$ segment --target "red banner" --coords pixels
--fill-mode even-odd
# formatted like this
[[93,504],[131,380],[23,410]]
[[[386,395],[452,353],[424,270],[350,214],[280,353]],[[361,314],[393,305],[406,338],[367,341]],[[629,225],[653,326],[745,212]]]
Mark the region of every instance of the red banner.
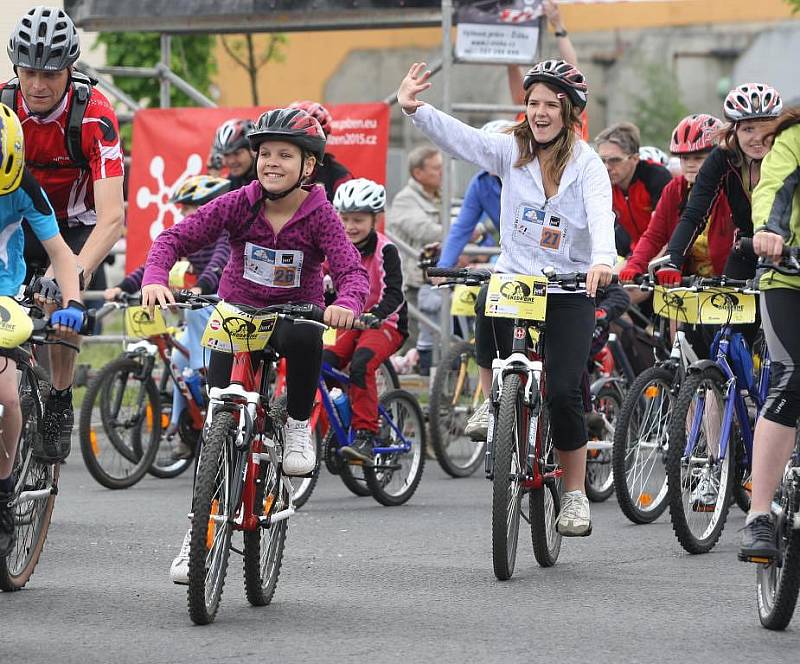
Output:
[[[204,172],[206,160],[217,127],[230,118],[257,118],[266,108],[207,108],[147,109],[137,112],[134,118],[132,164],[128,192],[126,272],[135,269],[143,263],[152,241],[160,232],[180,219],[180,211],[168,201],[173,191],[186,177]],[[325,106],[333,116],[333,128],[328,140],[327,152],[331,153],[357,177],[366,177],[385,184],[390,115],[388,105],[380,103]]]

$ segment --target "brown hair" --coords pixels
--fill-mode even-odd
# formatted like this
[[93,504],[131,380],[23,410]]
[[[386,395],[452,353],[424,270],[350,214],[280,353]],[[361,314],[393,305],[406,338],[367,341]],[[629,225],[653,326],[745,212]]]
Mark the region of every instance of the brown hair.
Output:
[[[536,82],[525,92],[524,103],[526,107],[531,93],[536,85],[543,85],[559,96],[561,103],[561,116],[564,126],[564,130],[553,145],[554,150],[553,157],[542,167],[547,177],[555,183],[560,183],[561,177],[572,154],[577,138],[576,130],[580,125],[580,111],[562,90],[545,82]],[[519,157],[513,166],[520,168],[532,162],[538,156],[539,146],[534,139],[532,130],[526,116],[510,130],[516,140],[519,152]]]
[[785,130],[797,124],[800,124],[800,106],[797,107],[789,108],[784,111],[779,118],[774,131],[769,135],[773,140],[778,135]]
[[439,149],[430,144],[422,144],[412,149],[408,155],[408,166],[409,174],[413,176],[414,170],[425,167],[425,162],[429,159],[440,153]]

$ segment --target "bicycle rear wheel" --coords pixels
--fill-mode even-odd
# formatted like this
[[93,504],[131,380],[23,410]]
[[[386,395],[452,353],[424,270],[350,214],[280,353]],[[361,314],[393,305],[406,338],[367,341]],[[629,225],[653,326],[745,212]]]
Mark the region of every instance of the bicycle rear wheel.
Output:
[[485,454],[485,442],[479,444],[463,434],[467,420],[482,401],[475,357],[474,343],[462,342],[452,346],[441,362],[432,385],[429,404],[429,424],[431,441],[438,463],[447,474],[457,478],[470,476],[480,466]]
[[675,375],[673,370],[658,365],[646,370],[635,379],[626,396],[615,424],[612,464],[616,497],[621,510],[626,517],[635,524],[653,523],[667,508],[667,480],[664,462],[668,443],[668,427],[674,403],[672,388]]
[[[556,530],[556,522],[559,513],[564,484],[559,476],[546,480],[541,488],[531,490],[529,496],[529,518],[534,556],[540,566],[549,567],[555,564],[559,555],[563,536]],[[542,404],[537,427],[537,436],[540,442],[538,462],[541,474],[553,473],[557,468],[550,424],[549,411],[546,404]]]
[[[173,448],[165,434],[171,420],[174,382],[166,368],[162,367],[162,375],[158,380],[161,409],[161,418],[162,430],[157,453],[148,471],[149,474],[160,479],[169,479],[177,477],[190,468],[194,461],[194,457],[176,459]],[[182,442],[197,453],[201,430],[193,428],[188,409],[184,409],[179,418],[177,435]]]
[[398,506],[409,500],[416,491],[423,473],[425,461],[425,424],[423,415],[416,398],[405,390],[393,390],[384,394],[379,398],[385,412],[381,414],[379,421],[380,428],[375,441],[376,446],[398,448],[410,444],[410,449],[375,454],[374,463],[362,466],[367,485],[376,501],[386,506]]
[[48,464],[40,462],[32,456],[33,441],[38,434],[39,418],[35,397],[31,394],[21,396],[22,430],[13,471],[16,478],[14,517],[16,541],[13,550],[5,557],[0,557],[0,589],[4,591],[16,591],[24,587],[32,575],[40,558],[48,532],[56,496],[59,473],[59,464]]
[[79,419],[79,435],[82,455],[87,469],[97,482],[109,489],[123,489],[134,485],[146,474],[157,454],[162,427],[161,406],[157,387],[150,376],[142,376],[142,365],[134,359],[122,356],[107,364],[89,384],[81,407]]
[[588,443],[587,458],[587,466],[585,488],[587,497],[594,502],[601,502],[607,500],[614,492],[614,480],[612,467],[613,439],[616,424],[622,405],[622,398],[620,389],[607,385],[600,389],[594,398],[595,408],[591,416],[598,418],[599,425],[596,431],[591,431]]
[[236,469],[232,468],[231,453],[237,430],[237,425],[233,413],[221,411],[216,413],[205,439],[199,462],[194,490],[189,563],[188,606],[191,619],[197,624],[210,624],[216,616],[223,591],[228,562],[232,532],[232,521],[236,507],[232,502],[230,491]]
[[[289,519],[284,519],[253,531],[245,531],[244,536],[244,564],[243,572],[246,597],[252,606],[264,606],[270,603],[274,594],[279,578]],[[261,481],[257,483],[254,512],[256,516],[273,515],[287,508],[289,504],[289,495],[278,471],[272,464],[262,462],[260,477]]]
[[494,463],[493,467],[492,514],[492,548],[494,574],[500,580],[509,580],[513,574],[517,549],[521,504],[523,492],[522,480],[527,459],[525,454],[527,430],[525,418],[521,377],[517,374],[510,374],[504,378],[493,438]]
[[[724,528],[731,501],[731,494],[735,476],[734,467],[735,450],[729,445],[724,459],[720,459],[719,441],[723,423],[725,404],[726,380],[717,367],[709,367],[699,372],[688,375],[680,390],[669,427],[669,447],[666,459],[669,508],[673,529],[678,540],[686,551],[697,554],[709,552],[719,539]],[[696,434],[692,433],[693,423],[698,423]]]

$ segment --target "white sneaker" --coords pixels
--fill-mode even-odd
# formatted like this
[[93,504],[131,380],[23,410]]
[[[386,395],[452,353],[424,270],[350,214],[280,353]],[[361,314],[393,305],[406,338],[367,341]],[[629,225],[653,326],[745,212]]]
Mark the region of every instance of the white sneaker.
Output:
[[313,472],[316,462],[315,448],[311,440],[308,420],[301,421],[288,417],[284,431],[285,439],[283,461],[283,474],[290,476],[301,476]]
[[574,491],[572,492],[564,493],[561,498],[561,509],[557,519],[556,528],[559,533],[564,536],[587,536],[591,534],[591,524],[589,503],[588,499],[584,493],[580,491]]
[[474,441],[483,442],[487,440],[489,423],[489,419],[491,404],[490,400],[486,399],[471,416],[467,422],[465,428],[465,435]]
[[188,585],[189,581],[189,553],[191,537],[191,529],[189,529],[186,534],[179,554],[173,561],[170,568],[170,578],[174,584]]

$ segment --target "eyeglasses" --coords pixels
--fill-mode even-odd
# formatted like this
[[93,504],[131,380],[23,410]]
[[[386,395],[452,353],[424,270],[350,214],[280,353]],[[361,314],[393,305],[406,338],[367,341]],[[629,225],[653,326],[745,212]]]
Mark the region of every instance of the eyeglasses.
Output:
[[604,165],[618,166],[619,165],[626,160],[632,157],[634,155],[628,155],[624,157],[613,156],[615,157],[600,157]]

